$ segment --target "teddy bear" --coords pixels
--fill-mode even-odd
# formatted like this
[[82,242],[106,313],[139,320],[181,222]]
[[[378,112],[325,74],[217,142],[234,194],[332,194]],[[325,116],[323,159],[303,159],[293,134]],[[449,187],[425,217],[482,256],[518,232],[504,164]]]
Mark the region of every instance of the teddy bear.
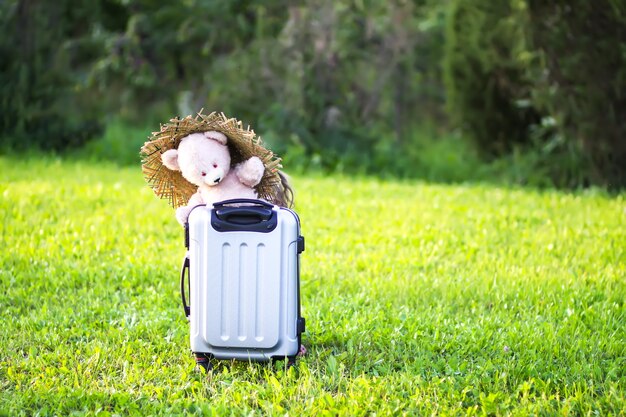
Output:
[[230,154],[227,144],[228,138],[223,133],[216,131],[208,131],[200,133],[192,133],[181,140],[178,148],[168,150],[161,155],[164,166],[171,170],[180,171],[183,177],[191,183],[198,186],[198,191],[192,195],[186,206],[179,207],[176,211],[176,218],[180,224],[184,225],[193,207],[202,204],[210,205],[216,202],[237,198],[246,198],[257,199],[258,195],[254,187],[259,184],[264,175],[265,167],[260,158],[254,156],[232,167]]

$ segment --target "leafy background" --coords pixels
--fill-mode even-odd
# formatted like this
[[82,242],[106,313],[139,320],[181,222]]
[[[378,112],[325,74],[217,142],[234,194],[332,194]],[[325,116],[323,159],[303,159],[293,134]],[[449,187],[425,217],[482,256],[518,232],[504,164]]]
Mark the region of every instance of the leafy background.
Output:
[[[625,97],[626,4],[618,0],[584,2],[524,0],[366,1],[210,1],[98,0],[87,3],[74,1],[10,0],[0,3],[0,24],[4,35],[0,41],[0,137],[3,151],[39,148],[57,150],[80,148],[97,138],[116,136],[124,148],[136,149],[152,130],[173,116],[218,109],[251,125],[277,153],[284,156],[291,170],[321,169],[326,172],[364,173],[443,180],[506,178],[508,182],[574,188],[595,185],[618,188],[626,184]],[[119,155],[116,145],[106,141],[91,148],[96,158]]]

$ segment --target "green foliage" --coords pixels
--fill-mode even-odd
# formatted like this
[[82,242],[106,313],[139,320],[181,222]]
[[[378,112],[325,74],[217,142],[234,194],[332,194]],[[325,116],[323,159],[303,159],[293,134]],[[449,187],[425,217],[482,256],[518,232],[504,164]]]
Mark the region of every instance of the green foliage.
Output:
[[[561,157],[556,165],[554,149],[564,146],[555,140],[524,152],[516,151],[487,163],[482,160],[479,154],[462,136],[454,134],[441,134],[434,126],[430,128],[414,129],[411,136],[405,139],[406,151],[400,154],[393,140],[379,142],[371,154],[358,154],[344,155],[333,169],[335,173],[352,174],[372,174],[380,178],[415,177],[439,183],[488,182],[503,185],[522,184],[540,188],[552,188],[556,186],[567,186],[574,187],[586,180],[579,170],[582,162],[576,159],[578,154],[561,152]],[[140,128],[118,119],[110,122],[103,136],[89,143],[84,147],[67,155],[73,159],[93,162],[106,161],[122,166],[126,165],[137,166],[139,162],[138,150],[149,135],[154,125]],[[328,171],[328,167],[323,163],[321,154],[308,155],[305,147],[292,135],[292,141],[281,154],[288,174],[320,174]],[[573,182],[556,184],[553,179],[566,168]],[[276,145],[271,136],[264,136],[270,143]]]
[[275,1],[191,1],[166,3],[149,0],[134,0],[125,5],[127,15],[119,22],[124,30],[110,30],[107,34],[106,53],[102,55],[91,75],[91,82],[103,92],[114,90],[116,94],[110,97],[112,106],[120,106],[120,115],[133,120],[145,121],[147,112],[155,112],[166,118],[175,116],[178,110],[185,115],[194,113],[218,100],[219,105],[210,108],[226,112],[241,99],[247,98],[246,102],[257,103],[261,98],[258,90],[252,91],[258,95],[245,97],[240,90],[245,88],[245,83],[255,81],[247,77],[254,72],[246,53],[250,51],[254,57],[259,57],[250,44],[277,33],[286,11],[284,3]]
[[0,318],[0,415],[284,415],[620,415],[625,408],[626,271],[624,194],[612,196],[598,190],[569,194],[477,185],[446,186],[359,178],[295,176],[296,201],[308,245],[302,263],[302,299],[308,330],[304,338],[309,354],[287,373],[280,365],[225,363],[210,378],[194,372],[188,345],[188,327],[179,304],[177,268],[184,253],[181,230],[166,202],[157,199],[144,183],[139,169],[51,159],[0,159],[0,274],[2,314]]
[[590,166],[589,180],[595,183],[617,187],[626,184],[626,100],[626,6],[624,1],[607,0],[590,2],[582,1],[555,1],[529,0],[530,22],[534,45],[542,53],[545,77],[536,79],[535,100],[554,116],[561,135],[566,136],[579,151],[584,154]]
[[33,147],[50,150],[58,150],[79,146],[101,130],[101,122],[94,111],[96,107],[82,94],[80,78],[85,76],[85,64],[90,61],[93,47],[88,38],[89,27],[84,26],[84,19],[94,12],[91,5],[76,8],[71,0],[49,2],[34,0],[15,0],[0,2],[0,29],[3,35],[0,39],[0,135],[0,148],[25,149]]
[[[317,158],[324,167],[335,169],[352,165],[351,158],[359,166],[368,169],[376,148],[390,142],[399,156],[410,149],[411,128],[427,119],[424,108],[438,108],[442,99],[425,85],[427,80],[438,79],[438,65],[443,24],[442,14],[443,6],[427,3],[402,3],[379,1],[365,3],[316,1],[292,8],[271,62],[274,74],[270,84],[276,86],[275,102],[262,112],[259,125],[274,138],[286,137],[291,142],[303,146],[307,155]],[[344,25],[344,21],[354,21],[352,25]]]
[[[460,172],[475,172],[476,154],[488,161],[489,168],[480,167],[480,175],[512,160],[518,165],[520,182],[575,187],[598,184],[616,187],[626,185],[625,103],[624,94],[626,2],[603,0],[599,3],[531,0],[444,0],[397,1],[375,0],[307,0],[302,2],[237,0],[162,2],[154,0],[96,0],[91,2],[27,0],[0,1],[0,54],[0,150],[39,148],[57,150],[79,147],[102,130],[103,124],[114,123],[109,132],[119,129],[118,121],[135,126],[128,134],[142,133],[127,144],[144,141],[143,126],[153,130],[173,116],[191,114],[201,109],[222,111],[254,127],[275,152],[299,163],[298,169],[313,168],[327,171],[409,176],[459,178]],[[454,157],[447,171],[437,154],[449,144],[448,116],[473,148],[460,144],[470,162],[458,164]],[[131,151],[106,147],[110,132],[84,152],[109,159],[119,153],[122,164],[135,159]],[[433,131],[432,138],[425,141],[423,133]]]
[[[118,91],[124,116],[136,118],[138,112],[154,111],[154,103],[170,103],[159,109],[159,113],[174,113],[189,114],[202,108],[223,111],[250,124],[267,139],[278,153],[286,152],[294,145],[302,148],[309,159],[317,158],[326,169],[337,169],[346,166],[346,158],[357,160],[371,152],[379,142],[392,140],[400,153],[408,148],[405,139],[411,135],[410,128],[431,116],[441,117],[441,89],[437,89],[443,32],[443,6],[436,2],[409,3],[312,1],[301,4],[285,4],[276,1],[215,3],[194,1],[164,6],[161,2],[135,1],[124,33],[111,33],[108,52],[98,64],[92,80],[103,88]],[[355,25],[344,25],[344,21],[354,21]]]
[[597,184],[618,187],[626,185],[626,132],[622,120],[626,110],[625,57],[626,39],[624,35],[626,3],[606,0],[600,3],[532,0],[512,0],[504,2],[491,2],[483,0],[454,0],[451,5],[448,22],[445,64],[446,81],[450,110],[455,121],[476,144],[478,150],[489,155],[511,155],[520,151],[535,159],[537,169],[547,174],[546,179],[560,186],[575,186]]
[[517,144],[528,144],[531,140],[530,127],[540,122],[540,115],[530,102],[532,82],[529,75],[532,63],[532,54],[528,50],[525,27],[526,17],[523,1],[511,0],[494,2],[486,0],[453,0],[449,13],[444,67],[450,110],[457,124],[463,127],[466,133],[475,143],[478,150],[488,156],[500,156],[511,152]]
[[114,163],[118,165],[135,166],[139,166],[141,160],[139,152],[141,147],[149,138],[154,126],[150,126],[142,128],[124,123],[120,119],[111,120],[102,136],[86,144],[83,148],[76,150],[68,155],[74,159],[87,160],[93,162],[106,161]]

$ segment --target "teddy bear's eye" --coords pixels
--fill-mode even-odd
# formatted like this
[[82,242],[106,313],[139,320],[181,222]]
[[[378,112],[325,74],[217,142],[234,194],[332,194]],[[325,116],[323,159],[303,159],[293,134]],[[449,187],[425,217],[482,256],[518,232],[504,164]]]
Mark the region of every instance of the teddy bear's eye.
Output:
[[216,168],[219,166],[215,163],[213,163],[213,167]]
[[201,174],[203,177],[206,176],[206,172],[202,171]]

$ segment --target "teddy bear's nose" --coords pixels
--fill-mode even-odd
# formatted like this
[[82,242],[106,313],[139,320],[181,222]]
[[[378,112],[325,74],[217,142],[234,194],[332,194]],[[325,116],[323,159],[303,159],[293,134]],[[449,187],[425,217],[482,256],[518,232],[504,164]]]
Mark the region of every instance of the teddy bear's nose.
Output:
[[203,177],[206,176],[206,172],[202,171],[201,174]]
[[218,178],[214,180],[214,184],[218,184],[221,180],[221,177]]

